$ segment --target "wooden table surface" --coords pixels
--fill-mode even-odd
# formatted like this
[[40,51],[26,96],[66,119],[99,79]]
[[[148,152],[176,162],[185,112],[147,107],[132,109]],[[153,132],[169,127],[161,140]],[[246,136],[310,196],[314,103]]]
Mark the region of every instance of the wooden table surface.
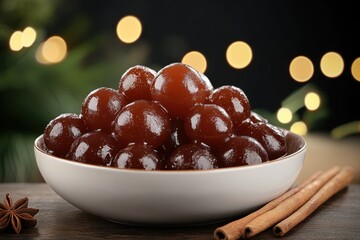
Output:
[[[40,212],[34,216],[39,220],[35,228],[25,229],[19,234],[0,232],[0,239],[196,239],[213,239],[213,233],[216,228],[227,222],[209,225],[189,227],[168,227],[160,228],[133,226],[124,225],[111,222],[84,212],[71,205],[56,194],[49,186],[44,183],[4,183],[0,185],[0,197],[2,202],[6,193],[10,193],[14,201],[25,196],[29,197],[29,207],[40,208]],[[341,191],[331,198],[326,202],[308,218],[302,222],[281,239],[305,239],[309,240],[314,239],[360,239],[360,184],[351,184],[349,187]],[[269,229],[249,239],[280,239],[277,237],[273,236],[271,230]]]

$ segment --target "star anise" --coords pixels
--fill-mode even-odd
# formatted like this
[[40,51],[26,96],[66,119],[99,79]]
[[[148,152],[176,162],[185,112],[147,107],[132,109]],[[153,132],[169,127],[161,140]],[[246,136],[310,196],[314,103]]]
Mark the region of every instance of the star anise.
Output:
[[15,233],[19,233],[23,227],[33,227],[37,224],[37,220],[33,217],[38,213],[39,209],[33,208],[28,208],[28,199],[27,197],[17,200],[13,205],[12,199],[8,192],[5,197],[4,203],[0,203],[0,231],[3,231],[11,227]]

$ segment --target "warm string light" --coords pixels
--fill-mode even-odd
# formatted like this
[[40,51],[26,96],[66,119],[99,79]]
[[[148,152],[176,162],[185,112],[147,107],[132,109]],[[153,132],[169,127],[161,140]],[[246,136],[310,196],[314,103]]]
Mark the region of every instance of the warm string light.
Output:
[[229,46],[226,51],[226,59],[230,66],[236,69],[242,69],[248,66],[249,65],[251,61],[253,56],[251,48],[246,42],[240,41],[236,41],[229,45]]
[[25,47],[25,48],[29,47],[35,42],[36,38],[36,31],[31,27],[27,27],[22,31],[15,31],[10,37],[9,42],[9,46],[12,51],[19,51],[23,48]]
[[289,69],[290,74],[292,78],[296,81],[300,82],[304,82],[309,81],[312,76],[313,76],[314,70],[313,64],[311,60],[308,58],[304,56],[298,56],[293,59],[290,64]]
[[298,121],[296,122],[295,122],[291,125],[290,130],[292,132],[296,133],[300,135],[304,135],[303,136],[307,134],[308,130],[306,124],[302,121]]
[[359,57],[357,58],[353,61],[353,62],[351,66],[351,71],[352,75],[356,81],[360,82],[360,57]]
[[[328,52],[322,56],[320,63],[320,70],[326,77],[330,78],[334,78],[339,77],[343,73],[344,69],[344,61],[342,57],[339,53],[333,52]],[[313,74],[313,67],[310,59],[303,56],[298,56],[291,61],[289,69],[290,74],[292,78],[296,81],[300,82],[304,82],[309,81]],[[332,137],[337,138],[341,138],[348,135],[359,132],[360,126],[359,122],[351,122],[351,123],[340,126],[332,130],[331,133]],[[315,111],[319,109],[321,104],[321,96],[317,93],[311,91],[305,94],[304,101],[304,105],[308,111]],[[303,135],[307,134],[307,126],[303,121],[298,121],[293,123],[290,128],[290,131]],[[360,82],[360,56],[353,61],[351,68],[351,73],[355,80]],[[287,123],[284,119],[284,114],[280,115],[280,109],[277,116],[279,121],[283,123]]]
[[22,49],[23,48],[22,41],[22,32],[20,31],[15,31],[11,36],[9,42],[9,46],[12,51],[18,51]]
[[64,39],[58,36],[52,36],[39,46],[36,53],[36,59],[39,63],[46,64],[52,64],[61,62],[66,56],[67,52],[67,47],[66,43]]
[[320,68],[323,74],[328,77],[330,78],[334,78],[340,76],[344,69],[344,63],[343,59],[340,54],[339,54],[335,52],[329,52],[325,54],[324,54],[320,62]]
[[22,43],[23,47],[29,47],[35,42],[36,38],[36,31],[32,28],[30,27],[26,27],[23,32],[22,35]]
[[[289,68],[289,72],[292,79],[298,82],[306,82],[310,80],[313,75],[314,71],[313,63],[308,57],[304,56],[296,56],[290,63]],[[335,78],[341,75],[344,70],[344,61],[342,57],[339,53],[333,52],[329,52],[324,54],[320,62],[320,69],[323,74],[327,77],[331,78]],[[360,56],[353,61],[351,68],[351,73],[355,80],[360,82]]]
[[[295,81],[303,83],[309,81],[313,75],[314,71],[313,65],[310,59],[304,56],[297,56],[290,62],[289,71],[290,75]],[[339,53],[335,52],[328,52],[322,56],[320,63],[320,70],[326,77],[330,78],[334,78],[338,77],[343,73],[344,69],[344,61],[342,57]],[[309,111],[315,111],[319,109],[321,104],[321,97],[318,93],[312,92],[308,92],[304,98],[304,104],[305,108]],[[351,73],[353,77],[356,81],[360,82],[360,56],[353,61],[351,68]],[[339,137],[348,132],[357,132],[353,129],[355,129],[354,124],[350,124],[351,128],[347,125],[344,127],[340,127],[336,128],[336,131],[333,131],[333,136]],[[307,125],[303,122],[296,122],[291,125],[290,130],[302,134],[306,134],[307,130]],[[290,122],[286,116],[290,116],[285,114],[283,108],[280,108],[277,114],[278,121],[285,124]]]
[[[320,108],[321,104],[321,98],[319,94],[313,90],[313,88],[306,87],[295,93],[289,98],[283,101],[283,106],[278,109],[276,116],[278,121],[283,124],[290,124],[290,131],[304,135],[307,133],[308,126],[305,122],[296,120],[300,117],[295,113],[299,110],[305,108],[306,110],[311,112],[316,111]],[[302,97],[302,101],[300,100]]]
[[311,111],[313,111],[317,110],[320,106],[321,101],[320,98],[319,94],[318,94],[314,92],[310,92],[306,94],[304,100],[304,104],[307,109]]
[[129,15],[122,18],[118,23],[116,28],[116,32],[119,39],[123,42],[129,44],[129,43],[133,43],[138,40],[142,32],[142,25],[140,21],[137,17]]
[[204,55],[201,53],[197,51],[192,51],[190,52],[189,52],[183,57],[181,62],[185,64],[187,64],[193,67],[200,72],[203,73],[206,71],[207,65],[207,61]]
[[[319,109],[321,105],[321,98],[319,94],[313,91],[309,91],[304,94],[303,104],[298,106],[296,109],[292,109],[288,107],[284,106],[278,109],[277,114],[276,116],[278,121],[283,124],[286,124],[291,123],[294,117],[293,116],[297,110],[298,110],[303,107],[304,107],[309,111],[315,111]],[[292,123],[290,130],[295,132],[297,133],[302,132],[300,133],[306,134],[307,132],[307,127],[305,123],[301,121],[297,122]]]
[[[226,60],[230,66],[236,69],[242,69],[248,66],[252,60],[253,56],[252,50],[248,43],[241,41],[236,41],[229,45],[226,51]],[[142,25],[140,20],[135,16],[129,15],[120,19],[117,25],[116,30],[117,35],[120,40],[125,43],[132,43],[138,40],[142,32]],[[314,73],[314,67],[312,62],[308,57],[302,56],[297,56],[291,62],[289,68],[290,75],[295,81],[302,82],[306,82],[310,80]],[[333,52],[324,53],[320,63],[320,69],[324,75],[330,78],[338,77],[344,71],[344,62],[340,54]],[[190,65],[194,67],[198,70],[203,73],[206,71],[207,63],[206,59],[203,54],[195,51],[194,51],[184,55],[182,62]],[[356,81],[360,81],[360,57],[353,62],[351,72]],[[19,48],[14,44],[14,50]]]
[[290,122],[291,122],[291,121],[293,117],[293,115],[290,109],[283,107],[281,108],[277,111],[277,118],[281,123],[286,124]]

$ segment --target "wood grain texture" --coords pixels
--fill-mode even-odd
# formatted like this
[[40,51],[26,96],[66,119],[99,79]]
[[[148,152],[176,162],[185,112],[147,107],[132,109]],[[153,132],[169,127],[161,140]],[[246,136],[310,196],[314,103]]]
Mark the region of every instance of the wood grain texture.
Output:
[[[2,201],[6,193],[10,193],[13,199],[29,196],[29,207],[33,207],[41,209],[35,217],[39,220],[35,228],[25,229],[19,234],[0,232],[0,239],[94,239],[192,239],[196,240],[205,239],[214,239],[213,234],[214,230],[227,222],[223,222],[215,224],[189,227],[155,227],[133,226],[115,223],[97,217],[84,212],[80,210],[68,203],[60,197],[47,185],[43,183],[9,183],[5,184],[0,184],[0,201]],[[317,210],[311,215],[283,237],[281,239],[305,239],[309,240],[314,239],[360,239],[360,185],[352,183],[349,187],[341,191],[326,202]],[[271,229],[269,229],[249,239],[255,240],[260,239],[279,239],[273,235]]]

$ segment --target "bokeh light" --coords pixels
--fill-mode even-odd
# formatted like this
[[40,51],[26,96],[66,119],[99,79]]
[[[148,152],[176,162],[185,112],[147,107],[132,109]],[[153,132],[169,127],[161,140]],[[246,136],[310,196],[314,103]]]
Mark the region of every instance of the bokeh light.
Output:
[[236,69],[241,69],[247,67],[250,63],[253,57],[252,50],[248,44],[242,41],[236,41],[229,45],[226,52],[226,59],[230,66]]
[[353,62],[351,66],[351,73],[355,80],[360,82],[360,57],[356,58]]
[[35,42],[36,38],[36,32],[32,27],[29,27],[25,28],[22,34],[22,43],[23,47],[29,47]]
[[298,56],[293,59],[290,64],[289,69],[290,74],[292,78],[296,81],[301,82],[305,82],[309,80],[313,76],[314,72],[314,67],[312,61],[308,58],[304,56]]
[[188,53],[183,57],[181,62],[185,64],[187,64],[193,67],[200,72],[203,73],[206,71],[207,66],[207,62],[205,56],[201,53],[197,51],[192,51]]
[[12,51],[19,51],[24,47],[29,47],[35,42],[36,38],[36,31],[31,27],[27,27],[22,31],[15,31],[11,36],[9,40],[9,46]]
[[307,134],[308,130],[306,125],[305,123],[301,121],[296,121],[298,122],[295,122],[291,125],[290,130],[290,131],[298,134],[303,136]]
[[137,17],[129,15],[124,17],[118,22],[116,30],[117,34],[117,35],[122,42],[127,43],[132,43],[136,41],[140,36],[142,32],[142,25],[140,21]]
[[18,51],[22,49],[23,48],[22,37],[22,32],[20,31],[15,31],[11,36],[9,42],[9,46],[12,51]]
[[304,102],[306,108],[311,111],[314,111],[318,109],[320,105],[321,101],[320,97],[317,93],[313,92],[310,92],[305,95]]
[[287,108],[284,107],[280,108],[277,112],[277,117],[278,121],[284,124],[289,123],[292,119],[293,116],[291,110]]
[[324,75],[330,78],[334,78],[337,77],[343,72],[344,68],[344,63],[343,59],[340,54],[339,54],[335,52],[329,52],[325,54],[324,54],[322,58],[321,57],[320,66],[321,70]]
[[42,44],[39,47],[37,51],[36,56],[37,61],[43,64],[52,64],[60,62],[64,59],[67,53],[67,47],[66,43],[64,39],[58,36],[53,36],[48,39]]

